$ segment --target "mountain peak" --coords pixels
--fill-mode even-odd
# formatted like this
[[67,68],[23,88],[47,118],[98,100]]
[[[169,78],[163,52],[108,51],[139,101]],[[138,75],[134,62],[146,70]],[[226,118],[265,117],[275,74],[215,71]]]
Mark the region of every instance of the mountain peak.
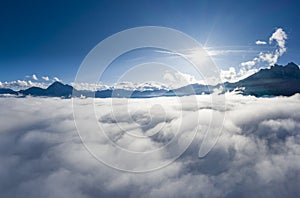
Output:
[[291,63],[288,63],[285,67],[291,68],[297,70],[299,70],[298,64],[297,66],[294,62],[289,62]]
[[73,91],[73,87],[69,85],[65,85],[62,83],[57,81],[53,83],[46,89],[46,94],[50,96],[58,96],[58,97],[60,96],[69,97],[71,96]]
[[228,86],[235,87],[245,87],[243,94],[248,95],[262,96],[265,95],[282,95],[289,96],[300,92],[299,84],[300,82],[300,69],[295,63],[291,62],[284,66],[278,65],[276,64],[269,69],[263,69],[256,73],[234,84]]
[[54,82],[50,85],[49,86],[47,89],[51,88],[52,87],[62,87],[67,86],[62,83],[58,81],[56,81]]
[[[284,66],[276,64],[269,69],[264,69],[263,68],[264,72],[269,72],[269,74],[273,74],[277,76],[298,76],[299,74],[299,67],[295,63],[291,62]],[[256,73],[258,74],[261,72]]]

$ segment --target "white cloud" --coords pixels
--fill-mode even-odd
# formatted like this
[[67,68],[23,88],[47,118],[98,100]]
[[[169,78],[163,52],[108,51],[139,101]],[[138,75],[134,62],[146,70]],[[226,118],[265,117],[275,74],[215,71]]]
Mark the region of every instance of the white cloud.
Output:
[[49,81],[49,77],[47,76],[42,76],[42,79],[46,81]]
[[202,84],[207,84],[205,81],[201,80],[197,80],[195,77],[195,76],[188,74],[177,71],[178,72],[166,72],[163,77],[164,80],[166,80],[170,88],[174,89],[177,88],[191,84],[197,84],[195,83]]
[[272,35],[269,39],[269,43],[271,44],[274,40],[276,41],[278,46],[279,46],[279,50],[277,50],[278,55],[281,56],[285,51],[286,53],[286,49],[285,44],[287,38],[287,34],[284,32],[282,28],[278,28]]
[[231,82],[235,80],[236,80],[236,78],[237,74],[235,68],[233,67],[231,67],[227,70],[221,70],[221,80],[224,82]]
[[257,60],[259,61],[266,62],[271,66],[277,63],[279,56],[279,54],[277,53],[273,54],[275,53],[265,53],[261,52],[260,54],[259,52],[259,58]]
[[[266,62],[269,66],[276,64],[280,56],[282,56],[286,51],[285,43],[287,38],[287,36],[285,32],[284,32],[282,28],[278,28],[271,36],[269,39],[269,44],[272,44],[273,41],[276,41],[277,49],[274,50],[276,51],[270,52],[259,52],[259,54],[251,60],[240,63],[241,68],[234,72],[227,70],[222,70],[221,72],[221,76],[223,76],[222,80],[231,82],[235,82],[239,80],[243,79],[253,74],[262,68],[266,68],[264,67],[255,68],[255,67],[258,63],[262,63]],[[259,40],[255,43],[259,45],[263,45],[268,44],[264,41],[259,41]],[[230,77],[227,75],[232,74]],[[225,79],[224,76],[228,76]]]
[[86,90],[95,91],[100,90],[115,89],[134,90],[142,91],[153,90],[167,90],[176,89],[180,87],[195,83],[202,84],[206,84],[206,82],[202,80],[198,80],[192,75],[184,73],[178,71],[176,72],[166,71],[164,75],[163,76],[163,82],[149,81],[144,82],[142,83],[130,82],[124,81],[118,82],[112,85],[106,85],[102,83],[71,83],[71,84],[75,89],[80,90]]
[[143,82],[145,83],[140,83],[136,84],[135,89],[136,90],[144,91],[147,90],[159,90],[163,89],[167,90],[171,88],[170,85],[167,85],[163,83],[155,82]]
[[278,49],[274,50],[276,51],[271,53],[266,53],[260,52],[258,58],[257,57],[257,62],[260,61],[269,63],[270,66],[276,64],[278,60],[279,57],[283,55],[286,51],[286,47],[285,45],[287,37],[287,35],[283,30],[282,28],[278,28],[272,35],[269,39],[269,43],[272,44],[273,41],[276,41],[276,45],[278,46]]
[[231,67],[227,70],[221,70],[220,74],[222,82],[236,82],[243,79],[248,77],[257,72],[258,72],[258,69],[254,68],[248,69],[249,65],[243,65],[244,67],[239,69],[238,71],[233,67]]
[[80,90],[87,90],[92,91],[103,90],[110,89],[111,87],[107,85],[94,83],[73,83],[75,82],[71,83],[71,87],[72,85],[75,89]]
[[248,62],[243,62],[242,61],[241,66],[246,67],[250,67],[250,68],[256,64],[256,62],[254,61],[246,61]]
[[54,77],[53,80],[56,81],[61,82],[61,81],[58,77]]
[[[223,110],[217,107],[212,109],[209,100],[210,96],[196,96],[200,107],[196,109],[193,103],[188,104],[194,108],[185,108],[181,112],[175,98],[159,98],[131,100],[125,99],[116,99],[116,110],[132,109],[130,116],[124,111],[116,111],[114,117],[110,112],[111,99],[95,99],[96,114],[100,117],[98,121],[111,137],[132,149],[140,150],[159,147],[162,139],[167,141],[182,116],[188,121],[199,112],[201,129],[190,147],[178,160],[166,167],[149,173],[135,174],[115,170],[104,165],[92,157],[82,144],[74,125],[71,100],[64,100],[52,98],[0,98],[0,132],[0,197],[7,197],[73,197],[77,198],[100,197],[265,197],[294,197],[300,194],[300,190],[298,186],[300,182],[300,146],[299,123],[300,117],[299,94],[291,97],[263,98],[247,97],[238,95],[226,94],[226,116],[221,137],[212,151],[203,159],[198,158],[199,145],[204,136],[202,132],[210,123],[210,113]],[[165,152],[155,158],[148,158],[138,161],[134,161],[121,156],[118,149],[113,150],[108,141],[96,142],[95,146],[109,158],[118,159],[118,163],[136,166],[143,166],[167,158],[170,153]],[[123,133],[120,127],[124,128],[132,134],[151,133],[162,125],[163,127],[158,138],[139,138],[135,139]],[[195,125],[188,122],[183,124],[179,133],[178,146],[191,132]],[[98,136],[99,129],[92,128],[89,124],[93,118],[94,114],[80,117],[86,124],[86,131],[95,131],[94,136]],[[164,116],[159,108],[149,115],[149,107],[154,104],[161,104],[166,113]],[[83,107],[94,100],[90,99],[82,100],[76,99]],[[151,125],[145,128],[146,118],[153,114]],[[183,97],[186,103],[192,97]],[[114,119],[120,122],[118,127]],[[87,108],[82,108],[84,114]]]
[[153,90],[163,90],[161,89],[167,90],[174,89],[190,84],[198,83],[201,84],[205,84],[205,82],[200,80],[196,80],[196,78],[192,75],[179,72],[168,72],[168,71],[163,75],[163,79],[165,82],[148,81],[146,82],[141,83],[122,81],[123,82],[118,82],[112,85],[107,85],[100,83],[71,83],[71,84],[75,89],[80,90],[88,90],[93,91],[102,90],[113,89],[136,90],[140,91]]
[[10,81],[0,82],[1,86],[0,87],[5,88],[9,88],[15,90],[25,89],[33,86],[36,87],[47,88],[47,87],[49,84],[38,82],[33,82],[29,80],[28,81],[22,80],[17,80],[15,81]]
[[246,78],[259,71],[259,69],[255,68],[248,69],[246,68],[241,68],[238,73],[236,80],[236,81]]
[[37,74],[33,74],[32,77],[32,79],[37,81],[38,79],[39,78],[35,75]]
[[248,66],[253,66],[258,63],[261,62],[267,62],[270,66],[276,64],[278,60],[279,57],[283,55],[286,51],[285,43],[287,38],[287,34],[284,32],[282,28],[278,28],[272,35],[269,39],[269,44],[273,44],[271,43],[275,40],[278,47],[274,52],[270,52],[264,53],[266,52],[260,52],[258,56],[253,59],[253,60],[241,63],[241,67],[242,66],[246,64],[248,63],[252,64]]
[[209,48],[205,48],[205,49],[207,52],[209,56],[216,56],[228,54],[241,53],[253,53],[258,51],[253,50],[237,49],[223,49]]
[[260,45],[266,45],[268,43],[265,41],[257,40],[255,43],[255,44]]
[[[220,83],[220,77],[218,72],[219,70],[218,69],[210,57],[210,56],[204,48],[200,47],[194,47],[196,48],[192,48],[182,49],[182,50],[178,52],[160,51],[159,50],[156,52],[171,55],[167,57],[170,58],[176,58],[179,60],[178,58],[180,57],[186,61],[185,65],[188,61],[189,62],[189,66],[192,66],[192,71],[194,71],[189,73],[191,73],[201,80],[201,78],[205,77],[206,84],[216,84]],[[178,70],[181,72],[185,72],[186,71]],[[178,64],[177,66],[179,68],[180,68]]]
[[117,89],[132,90],[144,91],[149,90],[159,90],[163,89],[167,90],[171,88],[171,87],[164,84],[165,83],[155,82],[150,82],[152,81],[141,83],[137,83],[129,82],[123,81],[125,82],[121,82],[115,83],[113,86],[101,85],[107,88]]
[[244,48],[249,48],[249,46],[224,46],[220,47],[206,47],[204,48],[210,57],[211,56],[217,56],[231,54],[251,54],[259,52],[255,49],[246,49]]

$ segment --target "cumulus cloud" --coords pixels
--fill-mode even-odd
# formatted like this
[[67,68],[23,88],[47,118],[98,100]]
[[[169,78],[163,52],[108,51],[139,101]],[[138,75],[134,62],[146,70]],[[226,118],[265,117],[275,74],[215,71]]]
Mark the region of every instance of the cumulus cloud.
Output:
[[75,89],[80,90],[84,90],[95,91],[99,90],[116,89],[133,90],[131,91],[136,90],[143,91],[152,90],[169,89],[170,87],[162,83],[156,82],[150,82],[138,83],[123,81],[124,82],[119,82],[112,85],[108,85],[100,83],[71,83],[71,84]]
[[111,87],[107,85],[94,83],[78,83],[80,82],[74,83],[74,82],[70,84],[76,89],[79,90],[87,90],[92,91],[103,90],[110,89]]
[[164,81],[165,79],[169,85],[169,87],[174,89],[177,88],[187,85],[192,84],[198,83],[199,84],[206,84],[206,82],[202,80],[197,80],[195,77],[195,76],[188,74],[177,71],[178,72],[166,72],[163,77]]
[[61,79],[57,78],[59,77],[54,77],[53,80],[59,82],[61,82]]
[[[267,66],[272,66],[272,65],[276,64],[280,56],[282,56],[286,51],[286,46],[287,35],[282,28],[278,28],[271,36],[269,39],[269,45],[271,45],[275,40],[277,48],[274,51],[270,52],[259,52],[258,55],[251,60],[240,63],[240,69],[239,69],[234,73],[232,73],[232,76],[228,79],[231,79],[231,83],[247,77],[262,68],[265,68],[266,66],[261,67],[254,67],[260,63],[264,64],[265,63],[269,64]],[[256,43],[258,45],[266,45],[267,43],[268,42],[258,40]],[[223,70],[223,73],[229,74],[228,73],[230,72],[228,71]]]
[[[273,52],[267,52],[269,53],[262,52],[261,51],[257,57],[256,57],[251,61],[249,61],[241,63],[241,66],[243,66],[246,64],[247,66],[250,65],[246,63],[252,63],[251,64],[251,66],[253,66],[259,62],[266,62],[270,65],[273,65],[277,63],[279,57],[283,55],[286,51],[286,47],[285,45],[287,37],[287,35],[282,28],[278,28],[271,36],[269,39],[269,44],[272,44],[273,41],[275,41],[278,48]],[[255,43],[258,44],[258,41]],[[263,42],[259,42],[260,44]],[[264,44],[266,44],[265,41]]]
[[278,46],[279,46],[279,50],[278,51],[279,55],[282,55],[286,50],[285,43],[287,38],[287,34],[284,32],[282,28],[278,28],[272,35],[269,39],[269,43],[271,44],[274,40],[276,41]]
[[233,67],[231,67],[227,70],[222,70],[220,71],[220,75],[222,82],[236,82],[245,78],[246,78],[259,71],[259,69],[255,68],[251,68],[251,62],[247,67],[246,63],[243,68],[239,68],[239,70],[237,70]]
[[[110,86],[111,88],[116,89],[133,90],[137,90],[141,91],[152,90],[169,89],[171,87],[163,83],[151,81],[142,83],[138,83],[132,82],[122,81],[124,82],[120,82],[113,84],[115,85]],[[106,87],[108,87],[107,84]]]
[[35,74],[33,74],[32,77],[32,79],[37,81],[38,79],[37,75]]
[[234,67],[231,67],[227,70],[221,70],[220,77],[221,75],[221,80],[224,82],[230,82],[234,80],[236,80],[236,71]]
[[46,81],[49,81],[50,80],[48,76],[42,76],[42,79]]
[[268,43],[265,41],[257,40],[255,43],[255,44],[260,45],[266,45]]
[[[70,99],[44,98],[0,98],[1,117],[0,128],[0,197],[7,197],[76,197],[80,198],[97,197],[298,197],[300,193],[298,186],[300,182],[300,122],[299,94],[291,97],[259,98],[230,94],[226,94],[226,109],[216,105],[213,109],[210,102],[210,96],[192,96],[179,98],[185,103],[178,103],[176,98],[128,99],[117,99],[113,101],[109,99],[75,99],[84,115],[77,118],[83,121],[86,132],[94,131],[94,138],[82,136],[88,145],[94,145],[94,148],[109,159],[115,160],[119,165],[141,167],[166,159],[172,154],[173,149],[160,151],[153,157],[134,161],[120,155],[121,151],[110,142],[98,137],[99,128],[93,128],[90,124],[97,114],[96,121],[113,141],[119,145],[137,152],[154,149],[159,147],[173,137],[175,130],[179,125],[178,137],[174,149],[181,145],[196,127],[200,126],[199,131],[190,146],[182,156],[170,165],[152,172],[136,174],[116,170],[97,161],[85,148],[76,132],[72,111],[72,103]],[[205,158],[199,160],[198,155],[199,146],[210,123],[210,116],[213,111],[217,114],[225,111],[226,115],[221,136],[217,144]],[[86,107],[90,102],[94,102],[95,110],[93,115],[86,114]],[[197,114],[200,118],[196,125],[189,121]],[[219,123],[212,122],[211,129],[212,134]],[[148,135],[137,139],[138,135]],[[112,101],[114,111],[110,109]],[[192,101],[196,98],[197,105]],[[180,120],[186,121],[181,124]]]
[[9,88],[15,90],[25,89],[31,87],[36,87],[47,88],[48,84],[43,83],[39,82],[33,82],[29,80],[28,81],[24,80],[18,80],[14,81],[9,81],[1,82],[0,84],[0,88]]
[[248,62],[243,62],[242,61],[241,66],[246,67],[250,67],[250,68],[256,64],[255,61],[246,61]]

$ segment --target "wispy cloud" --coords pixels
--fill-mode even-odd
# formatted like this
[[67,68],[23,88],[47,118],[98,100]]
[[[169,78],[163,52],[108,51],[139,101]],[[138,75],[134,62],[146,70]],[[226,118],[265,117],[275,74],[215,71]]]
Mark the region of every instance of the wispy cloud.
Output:
[[57,77],[54,77],[53,80],[56,81],[61,82],[62,80]]
[[[211,56],[218,56],[230,54],[241,54],[239,53],[247,54],[251,53],[251,54],[259,52],[257,50],[253,49],[245,49],[244,50],[245,46],[231,46],[234,48],[238,48],[238,49],[227,49],[228,48],[232,47],[230,46],[224,46],[222,47],[208,47],[204,48],[210,57]],[[239,49],[240,48],[242,48],[244,49]],[[246,47],[248,47],[247,45]]]
[[265,41],[257,40],[255,43],[255,44],[260,45],[266,45],[268,43]]
[[42,76],[42,79],[46,81],[49,81],[50,80],[48,76]]
[[32,77],[32,79],[37,81],[38,79],[37,75],[35,74],[33,74]]
[[36,74],[31,74],[33,75],[26,75],[25,78],[31,79],[37,81],[39,80]]

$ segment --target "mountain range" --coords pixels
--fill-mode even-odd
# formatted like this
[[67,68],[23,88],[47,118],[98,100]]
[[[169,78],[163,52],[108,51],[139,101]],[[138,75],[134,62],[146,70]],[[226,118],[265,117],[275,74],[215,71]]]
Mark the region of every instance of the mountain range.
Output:
[[192,84],[176,89],[171,90],[159,89],[142,91],[138,90],[114,89],[110,89],[95,91],[81,90],[77,90],[71,86],[60,82],[55,82],[45,89],[37,87],[32,87],[24,90],[16,91],[5,88],[0,88],[0,94],[9,94],[23,96],[31,95],[32,96],[55,97],[69,98],[74,97],[87,97],[106,98],[110,97],[123,98],[147,98],[165,96],[179,96],[205,94],[209,94],[213,92],[213,90],[221,86],[224,88],[222,92],[238,90],[240,94],[247,95],[252,95],[257,97],[268,96],[290,96],[300,92],[300,69],[295,63],[291,62],[285,66],[275,65],[268,69],[261,69],[256,73],[240,81],[232,83],[227,82],[222,85],[218,85],[212,86],[213,85]]

